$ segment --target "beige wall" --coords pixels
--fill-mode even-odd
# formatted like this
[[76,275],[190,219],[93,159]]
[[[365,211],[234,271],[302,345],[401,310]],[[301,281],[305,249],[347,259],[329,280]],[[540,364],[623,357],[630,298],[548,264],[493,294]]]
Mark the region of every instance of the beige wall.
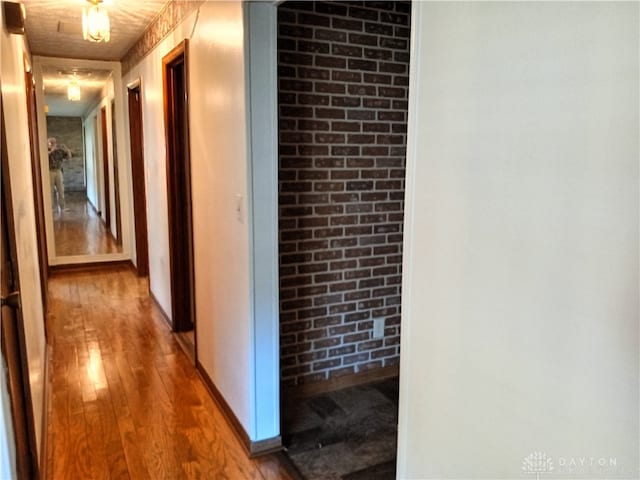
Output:
[[3,28],[0,38],[0,68],[2,87],[3,115],[5,119],[9,168],[11,182],[18,265],[22,302],[22,312],[27,352],[33,411],[38,449],[41,445],[44,407],[45,369],[45,357],[44,316],[41,293],[39,268],[37,254],[36,225],[31,167],[24,73],[24,57],[27,52],[23,36],[8,35]]
[[558,3],[414,2],[404,263],[398,476],[403,479],[462,478],[532,478],[523,462],[531,453],[545,452],[553,462],[554,472],[539,478],[637,478],[639,447],[638,255],[639,3]]
[[122,78],[125,85],[140,79],[141,85],[149,244],[150,279],[151,291],[167,314],[171,314],[167,211],[166,171],[162,76],[162,57],[185,38],[190,38],[189,51],[190,130],[195,268],[197,340],[199,361],[249,433],[251,423],[250,390],[252,382],[250,368],[249,230],[246,217],[247,165],[245,113],[243,21],[241,2],[207,2],[200,7],[199,15],[194,11],[146,57]]

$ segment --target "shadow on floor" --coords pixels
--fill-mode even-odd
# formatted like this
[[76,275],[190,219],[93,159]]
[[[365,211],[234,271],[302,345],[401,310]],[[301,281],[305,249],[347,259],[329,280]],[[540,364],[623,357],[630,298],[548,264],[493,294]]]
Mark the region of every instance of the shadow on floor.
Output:
[[398,408],[398,379],[394,378],[367,385],[353,387],[312,397],[285,401],[284,418],[284,442],[289,458],[306,480],[390,480],[395,478]]

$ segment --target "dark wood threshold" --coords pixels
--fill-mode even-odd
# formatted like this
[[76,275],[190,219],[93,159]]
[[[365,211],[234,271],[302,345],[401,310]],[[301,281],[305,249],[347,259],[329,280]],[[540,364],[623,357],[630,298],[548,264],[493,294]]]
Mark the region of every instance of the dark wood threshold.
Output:
[[282,387],[283,399],[305,398],[335,391],[354,386],[367,384],[399,376],[399,365],[394,365],[387,367],[379,368],[363,372],[351,374],[333,378],[327,381],[291,386]]
[[248,435],[238,419],[201,364],[198,362],[196,367],[199,374],[205,385],[231,427],[250,459],[251,458],[271,454],[282,451],[283,448],[281,435],[272,438],[258,441],[251,441]]
[[51,265],[49,269],[52,276],[56,274],[62,274],[78,272],[85,272],[108,269],[109,270],[127,269],[128,270],[133,269],[133,266],[130,260],[117,260],[115,261],[93,262],[56,265]]

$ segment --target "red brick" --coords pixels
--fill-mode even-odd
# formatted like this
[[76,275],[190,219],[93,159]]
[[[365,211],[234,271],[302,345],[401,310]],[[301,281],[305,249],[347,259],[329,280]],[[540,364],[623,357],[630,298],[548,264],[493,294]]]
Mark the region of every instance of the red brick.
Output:
[[[293,385],[326,380],[332,377],[398,364],[399,316],[401,270],[408,71],[409,2],[376,1],[356,4],[335,2],[287,2],[279,7],[279,74],[280,188],[280,255],[282,384]],[[385,318],[384,339],[371,340],[372,318]],[[294,346],[297,340],[302,342],[299,350]],[[376,21],[384,15],[385,23]]]

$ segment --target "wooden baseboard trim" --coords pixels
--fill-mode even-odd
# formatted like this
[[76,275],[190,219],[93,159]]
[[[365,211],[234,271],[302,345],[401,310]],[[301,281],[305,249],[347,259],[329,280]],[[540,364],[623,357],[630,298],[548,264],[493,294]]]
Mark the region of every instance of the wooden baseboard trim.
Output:
[[331,379],[327,381],[283,387],[282,391],[284,399],[304,398],[331,392],[354,386],[367,384],[392,378],[399,376],[399,365],[385,367],[358,373],[343,376]]
[[61,273],[65,273],[86,272],[100,270],[111,269],[116,270],[124,268],[130,269],[130,260],[117,260],[115,261],[96,262],[52,265],[49,268],[49,272],[51,276]]
[[280,435],[272,438],[258,441],[251,441],[247,433],[234,413],[205,370],[198,361],[196,367],[200,376],[212,397],[222,412],[250,459],[260,456],[274,453],[282,450],[282,439]]

